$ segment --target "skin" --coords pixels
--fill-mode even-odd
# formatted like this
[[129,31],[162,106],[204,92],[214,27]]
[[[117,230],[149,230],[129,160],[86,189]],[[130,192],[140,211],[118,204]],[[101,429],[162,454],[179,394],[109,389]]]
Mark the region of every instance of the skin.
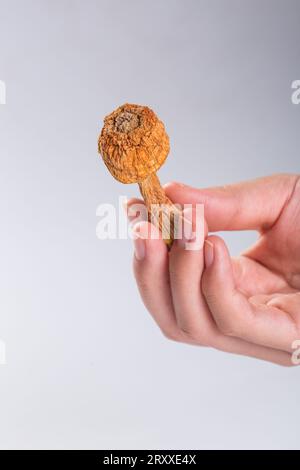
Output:
[[[184,204],[203,203],[205,212],[205,240],[198,250],[186,250],[184,241],[177,240],[169,253],[161,238],[155,239],[149,237],[149,222],[140,222],[134,226],[135,240],[134,273],[143,302],[166,337],[172,340],[197,345],[211,347],[227,352],[249,356],[292,367],[291,357],[294,350],[293,342],[300,339],[300,175],[290,175],[282,174],[218,188],[195,189],[176,182],[165,186],[166,195],[175,203]],[[259,235],[257,242],[237,258],[231,258],[225,243],[219,235],[209,233],[235,230],[256,230]],[[127,203],[129,208],[138,200],[132,200]]]

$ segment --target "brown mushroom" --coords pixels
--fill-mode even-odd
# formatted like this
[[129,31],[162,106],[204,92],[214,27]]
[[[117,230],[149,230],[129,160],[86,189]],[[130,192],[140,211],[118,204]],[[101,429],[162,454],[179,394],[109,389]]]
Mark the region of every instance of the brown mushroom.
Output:
[[168,246],[171,246],[174,236],[174,226],[175,216],[179,211],[166,196],[157,176],[156,172],[164,162],[169,152],[169,139],[163,124],[149,107],[132,104],[124,104],[104,118],[104,124],[98,142],[98,148],[108,169],[117,180],[123,183],[138,183],[148,211],[149,218],[162,232],[163,237]]

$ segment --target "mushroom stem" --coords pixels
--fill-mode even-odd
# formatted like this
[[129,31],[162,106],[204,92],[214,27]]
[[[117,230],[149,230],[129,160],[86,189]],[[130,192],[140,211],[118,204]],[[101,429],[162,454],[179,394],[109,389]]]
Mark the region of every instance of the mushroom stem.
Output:
[[159,228],[162,233],[162,237],[169,248],[171,247],[174,239],[174,231],[175,215],[179,213],[178,209],[174,205],[170,199],[166,195],[156,174],[152,173],[145,179],[139,182],[139,187],[148,211],[148,218],[155,226]]

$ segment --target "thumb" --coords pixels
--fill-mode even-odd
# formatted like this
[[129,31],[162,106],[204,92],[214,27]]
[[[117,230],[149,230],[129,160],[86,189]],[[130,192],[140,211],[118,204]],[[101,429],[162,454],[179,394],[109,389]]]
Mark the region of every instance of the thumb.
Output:
[[290,352],[293,341],[299,337],[299,327],[287,312],[281,310],[271,305],[254,304],[240,291],[236,287],[233,274],[233,269],[231,259],[227,248],[224,242],[220,237],[214,236],[209,236],[205,242],[205,263],[206,267],[202,279],[202,290],[210,311],[220,331],[225,335],[237,337],[246,341],[264,346],[286,351]]
[[279,174],[236,184],[219,187],[203,189],[198,189],[183,185],[179,183],[172,183],[165,186],[165,190],[168,196],[174,203],[185,204],[205,204],[205,215],[208,225],[210,231],[239,230],[256,230],[263,231],[272,226],[276,221],[280,215],[285,205],[291,196],[298,179],[297,175]]

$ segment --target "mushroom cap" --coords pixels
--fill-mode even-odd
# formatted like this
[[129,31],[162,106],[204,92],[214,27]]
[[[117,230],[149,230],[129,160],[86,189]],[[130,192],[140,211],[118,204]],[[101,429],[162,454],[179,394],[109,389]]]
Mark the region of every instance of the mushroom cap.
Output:
[[104,118],[104,125],[100,134],[98,144],[98,149],[106,165],[113,176],[119,181],[123,183],[131,183],[143,181],[148,176],[159,169],[164,162],[169,152],[170,147],[169,142],[169,138],[165,130],[164,125],[150,108],[134,104],[124,104]]

